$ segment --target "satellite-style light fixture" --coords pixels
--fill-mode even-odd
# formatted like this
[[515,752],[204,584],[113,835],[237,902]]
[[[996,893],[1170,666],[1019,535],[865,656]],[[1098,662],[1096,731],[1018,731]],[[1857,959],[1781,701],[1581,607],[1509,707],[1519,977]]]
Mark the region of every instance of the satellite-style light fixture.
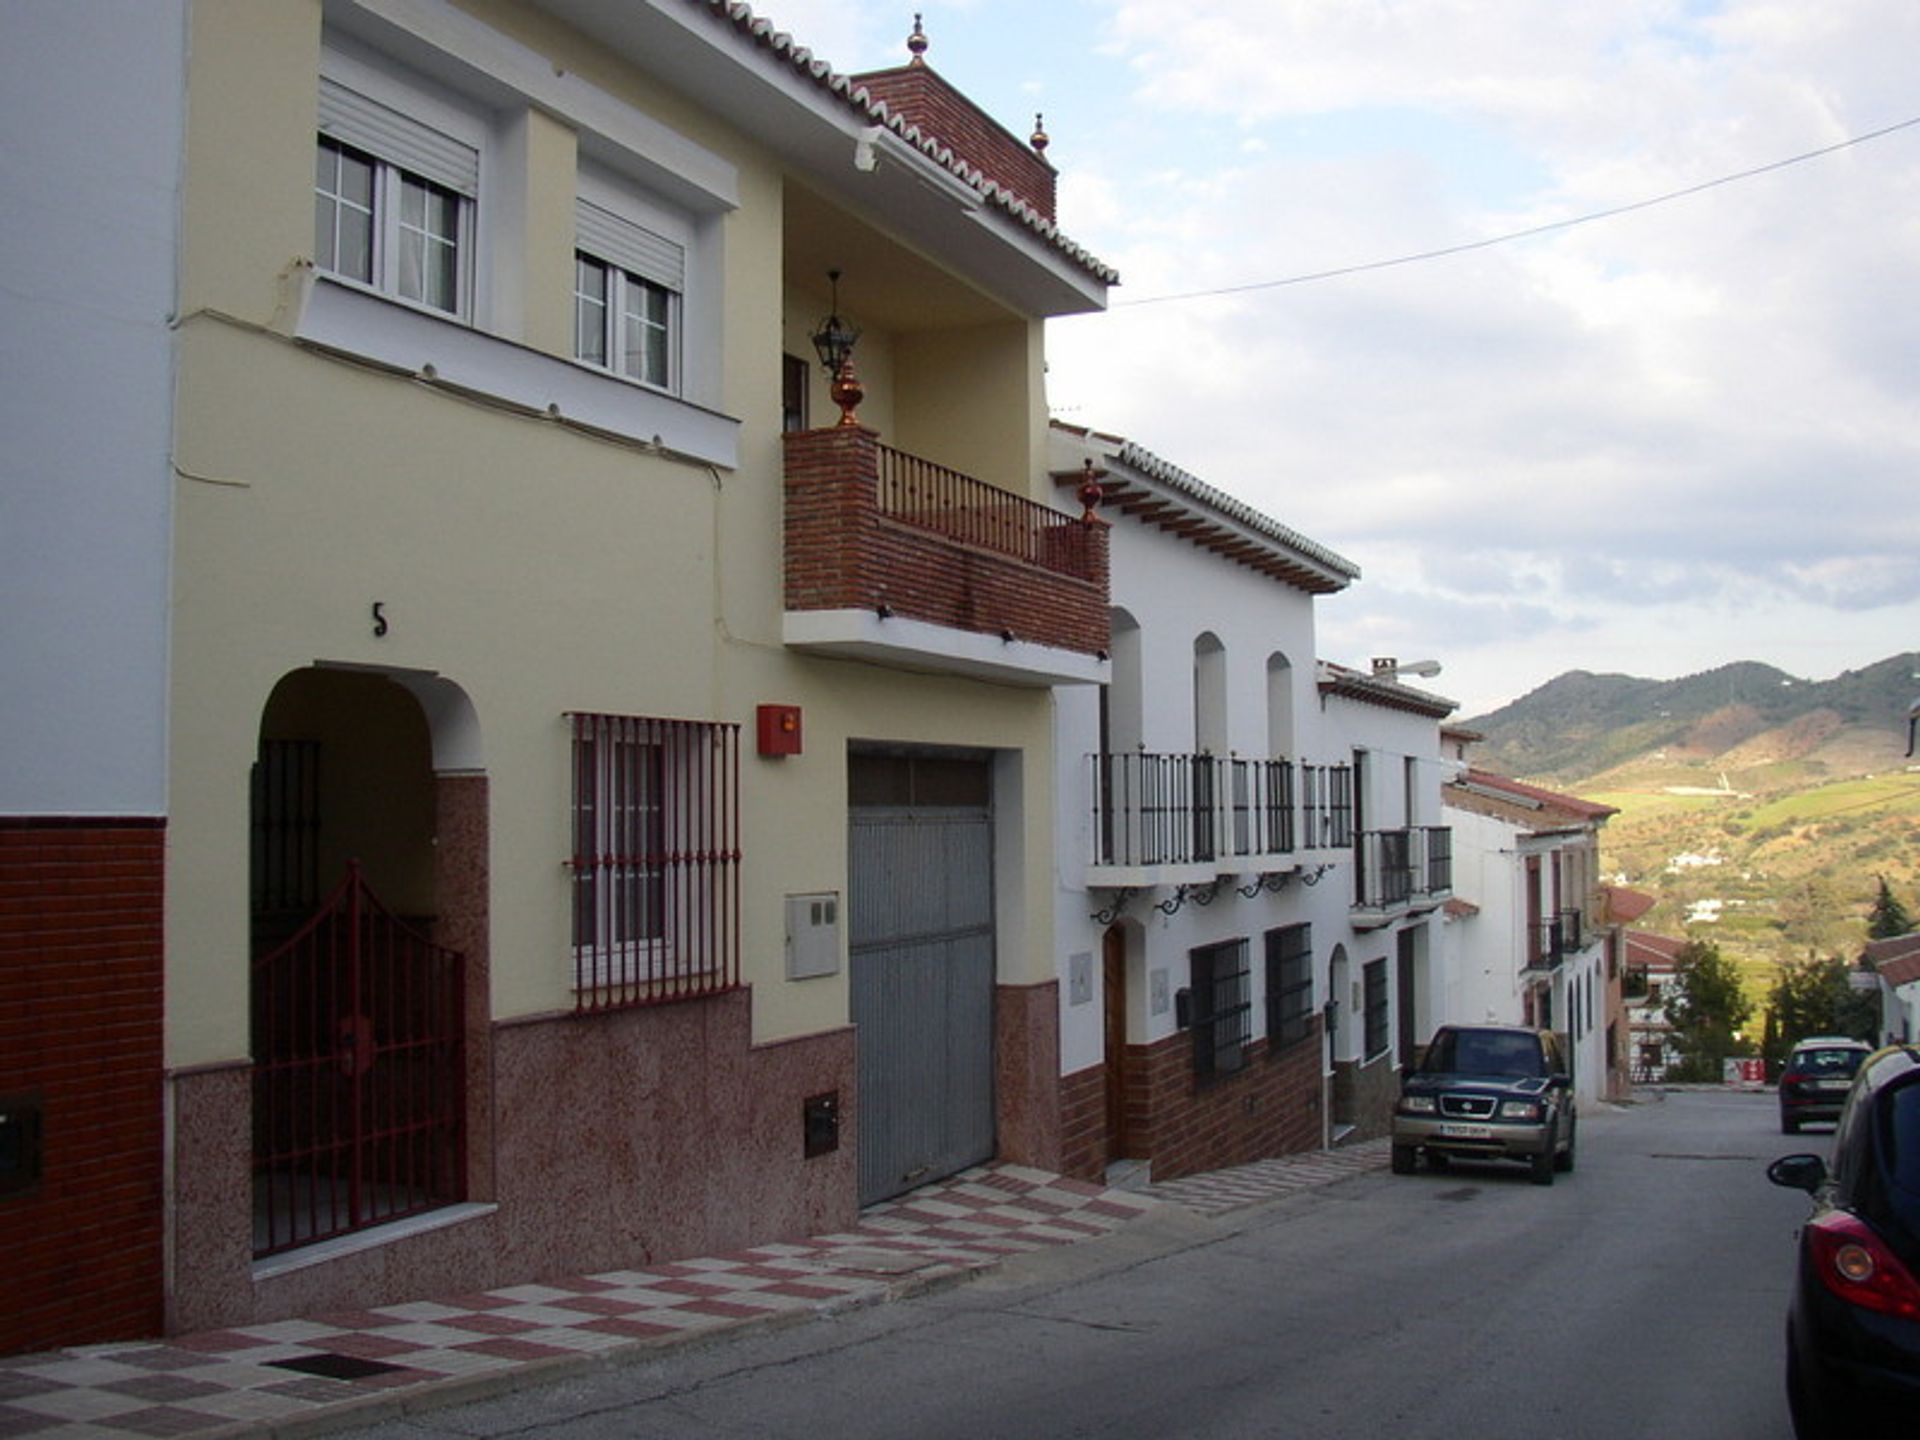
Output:
[[1372,660],[1372,671],[1374,678],[1395,682],[1406,676],[1429,678],[1439,675],[1443,667],[1438,660],[1423,660],[1404,663],[1390,657],[1377,657]]
[[840,426],[850,426],[858,423],[854,413],[864,395],[853,369],[852,353],[860,337],[860,329],[843,321],[838,314],[837,287],[841,272],[835,269],[828,272],[831,288],[830,314],[822,321],[811,339],[823,367],[830,376],[830,396],[841,409]]

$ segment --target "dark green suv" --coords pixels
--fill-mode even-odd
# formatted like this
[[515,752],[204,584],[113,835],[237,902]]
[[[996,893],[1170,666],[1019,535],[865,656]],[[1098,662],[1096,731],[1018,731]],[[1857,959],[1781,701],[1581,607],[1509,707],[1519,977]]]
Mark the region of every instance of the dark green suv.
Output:
[[1399,1174],[1411,1173],[1423,1153],[1430,1168],[1442,1168],[1452,1159],[1521,1161],[1527,1164],[1534,1184],[1551,1185],[1556,1171],[1573,1170],[1577,1119],[1569,1064],[1562,1038],[1553,1031],[1491,1025],[1442,1027],[1404,1080],[1392,1123],[1392,1170]]

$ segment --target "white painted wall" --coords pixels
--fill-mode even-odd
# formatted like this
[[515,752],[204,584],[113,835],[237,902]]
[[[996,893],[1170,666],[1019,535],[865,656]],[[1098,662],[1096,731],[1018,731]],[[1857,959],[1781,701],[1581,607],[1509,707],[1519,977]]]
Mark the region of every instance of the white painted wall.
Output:
[[1458,922],[1458,958],[1450,976],[1446,1020],[1459,1023],[1520,1023],[1523,1017],[1519,989],[1522,948],[1521,872],[1516,859],[1517,836],[1514,827],[1492,817],[1450,806],[1445,809],[1445,821],[1453,830],[1455,895],[1477,907],[1477,914]]
[[6,815],[155,815],[166,813],[166,706],[171,474],[172,343],[187,0],[123,0],[119,3],[6,5],[0,9],[0,187],[6,218],[0,226],[0,429],[6,440],[0,482],[0,809]]

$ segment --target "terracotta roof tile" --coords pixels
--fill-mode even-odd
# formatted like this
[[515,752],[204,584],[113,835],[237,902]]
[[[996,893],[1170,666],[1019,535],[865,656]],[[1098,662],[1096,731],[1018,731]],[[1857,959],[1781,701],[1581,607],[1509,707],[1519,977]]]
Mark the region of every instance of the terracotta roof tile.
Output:
[[1688,942],[1640,930],[1627,930],[1625,934],[1627,960],[1630,965],[1640,964],[1651,970],[1670,971],[1675,967],[1680,952]]
[[1604,819],[1619,813],[1618,809],[1522,782],[1484,770],[1470,768],[1457,783],[1470,788],[1476,788],[1501,794],[1584,820]]
[[1605,898],[1609,917],[1619,923],[1628,924],[1641,918],[1658,903],[1657,897],[1624,887],[1608,885],[1600,887]]
[[1888,984],[1897,988],[1920,979],[1920,952],[1896,958],[1876,965],[1877,972]]

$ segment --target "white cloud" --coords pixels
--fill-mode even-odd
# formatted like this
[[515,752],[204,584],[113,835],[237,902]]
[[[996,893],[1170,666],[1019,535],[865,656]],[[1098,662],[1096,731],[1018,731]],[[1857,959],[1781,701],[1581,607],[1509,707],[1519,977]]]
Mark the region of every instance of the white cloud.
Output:
[[1077,420],[1116,430],[1363,563],[1367,577],[1330,607],[1329,637],[1402,654],[1455,648],[1510,695],[1572,667],[1673,675],[1751,657],[1813,675],[1920,644],[1920,410],[1911,399],[1920,341],[1903,298],[1920,292],[1920,128],[1666,204],[1462,255],[1320,282],[1156,305],[1138,298],[1233,287],[1439,248],[1633,203],[1811,150],[1920,113],[1902,57],[1920,53],[1920,7],[1896,0],[1829,6],[1732,0],[1711,11],[1669,0],[1564,6],[1508,0],[1112,0],[1101,50],[1126,66],[1111,147],[1082,152],[1062,187],[1062,223],[1125,276],[1111,313],[1054,326],[1052,394]]

